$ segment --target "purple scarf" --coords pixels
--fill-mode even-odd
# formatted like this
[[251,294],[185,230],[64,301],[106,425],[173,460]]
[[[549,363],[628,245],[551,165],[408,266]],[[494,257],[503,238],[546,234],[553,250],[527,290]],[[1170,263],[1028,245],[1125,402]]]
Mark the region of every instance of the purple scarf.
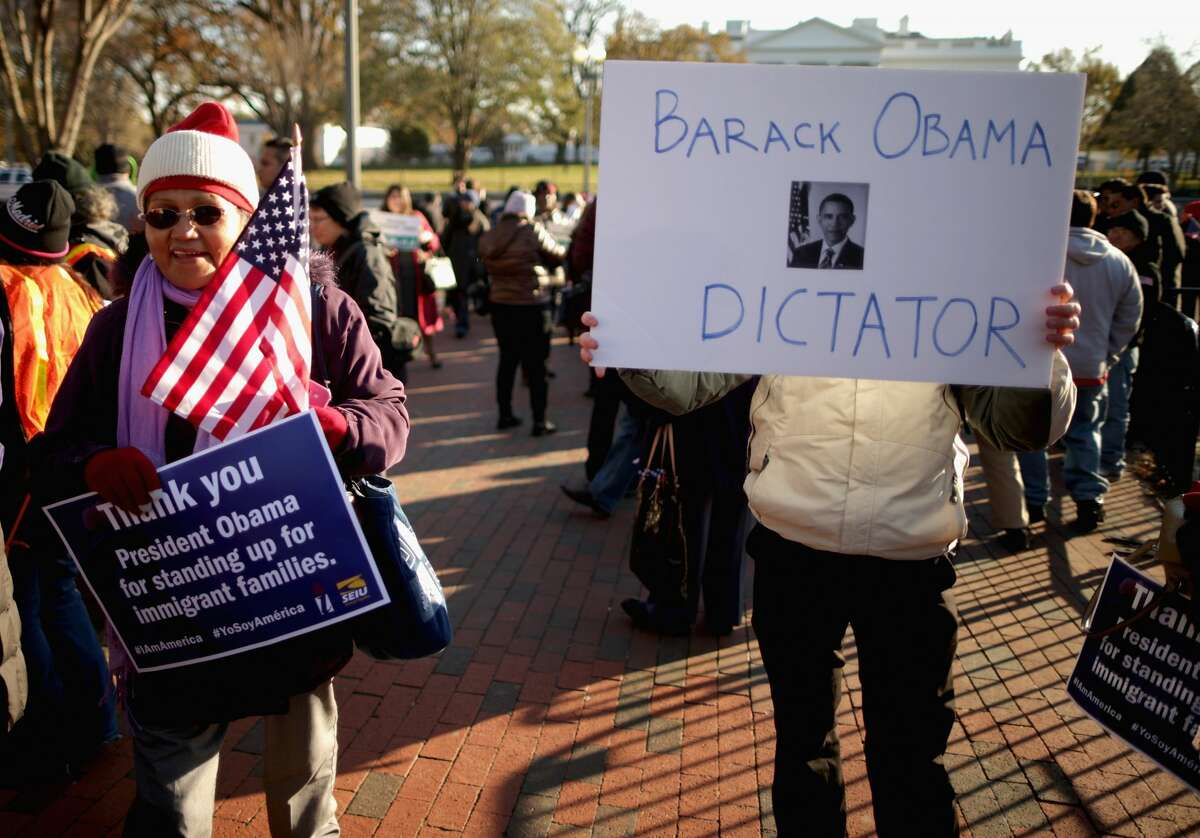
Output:
[[[132,284],[124,333],[119,373],[118,394],[117,446],[139,448],[158,468],[166,463],[165,436],[168,411],[140,394],[142,386],[167,348],[163,312],[164,298],[190,309],[198,300],[202,292],[180,289],[166,280],[151,257],[146,256],[139,267]],[[217,444],[217,440],[199,429],[194,450],[198,451]]]

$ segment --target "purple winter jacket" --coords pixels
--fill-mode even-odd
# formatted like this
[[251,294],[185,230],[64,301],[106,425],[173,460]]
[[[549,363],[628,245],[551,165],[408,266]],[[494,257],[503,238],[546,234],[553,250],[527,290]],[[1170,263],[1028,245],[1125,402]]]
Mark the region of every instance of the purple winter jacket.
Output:
[[[341,624],[238,655],[175,669],[130,676],[127,695],[138,722],[153,725],[207,724],[253,715],[287,712],[288,697],[308,691],[332,677],[348,662],[353,650],[348,628]],[[384,367],[361,310],[346,293],[332,284],[331,262],[323,256],[314,258],[310,272],[324,295],[324,304],[314,308],[314,338],[319,341],[330,386],[332,405],[345,412],[350,430],[334,457],[343,476],[381,473],[402,459],[410,430],[404,388]],[[40,505],[87,492],[82,470],[89,455],[116,445],[118,379],[128,298],[118,300],[96,314],[56,396],[44,432],[30,442],[32,473],[44,477],[35,487]],[[170,462],[191,453],[195,428],[172,415],[167,428],[167,457]],[[168,340],[173,332],[172,315],[167,310]]]

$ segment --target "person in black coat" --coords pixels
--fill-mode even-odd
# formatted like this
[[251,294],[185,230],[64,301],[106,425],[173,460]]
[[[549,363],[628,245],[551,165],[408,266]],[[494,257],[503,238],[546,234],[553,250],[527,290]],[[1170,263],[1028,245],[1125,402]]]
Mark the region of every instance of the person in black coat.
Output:
[[[621,606],[639,629],[666,635],[688,635],[697,618],[703,600],[703,626],[707,633],[720,636],[728,634],[742,622],[742,560],[746,538],[747,499],[742,487],[746,472],[746,448],[750,433],[749,404],[758,380],[755,376],[734,390],[725,399],[685,415],[676,417],[642,404],[648,426],[641,462],[647,464],[655,430],[669,422],[673,427],[683,526],[687,546],[682,578],[667,584],[653,581],[646,600],[626,599]],[[676,557],[663,556],[664,563],[671,564]]]
[[864,248],[849,239],[848,234],[856,220],[852,199],[840,193],[831,193],[822,200],[818,212],[818,220],[824,238],[793,249],[787,265],[793,268],[849,269],[862,270],[864,262]]
[[[335,260],[339,285],[352,297],[365,316],[373,339],[380,350],[386,369],[402,382],[406,381],[406,365],[412,353],[404,340],[407,336],[404,327],[413,321],[399,317],[397,283],[379,230],[362,207],[360,193],[348,182],[325,187],[313,194],[310,203],[310,230],[314,244],[329,251]],[[417,331],[411,337],[420,338]]]

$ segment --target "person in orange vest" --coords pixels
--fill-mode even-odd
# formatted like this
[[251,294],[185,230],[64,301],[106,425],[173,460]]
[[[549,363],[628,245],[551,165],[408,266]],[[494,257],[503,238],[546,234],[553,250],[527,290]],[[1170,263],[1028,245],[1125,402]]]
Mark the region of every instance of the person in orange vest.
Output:
[[128,247],[129,235],[125,228],[113,220],[117,212],[117,205],[112,195],[101,186],[93,185],[72,194],[76,207],[71,219],[69,238],[69,250],[64,262],[86,280],[107,300],[113,300],[118,294],[110,275],[118,258]]
[[0,442],[4,453],[0,469],[0,522],[14,582],[14,595],[21,620],[21,644],[28,670],[29,698],[25,717],[0,746],[0,776],[0,780],[61,779],[88,760],[104,742],[117,738],[114,697],[106,661],[77,586],[74,565],[40,513],[40,502],[32,497],[27,455],[29,441],[43,430],[53,399],[94,313],[104,305],[94,288],[60,262],[68,251],[68,233],[75,202],[58,182],[46,180],[26,184],[0,207],[0,396]]

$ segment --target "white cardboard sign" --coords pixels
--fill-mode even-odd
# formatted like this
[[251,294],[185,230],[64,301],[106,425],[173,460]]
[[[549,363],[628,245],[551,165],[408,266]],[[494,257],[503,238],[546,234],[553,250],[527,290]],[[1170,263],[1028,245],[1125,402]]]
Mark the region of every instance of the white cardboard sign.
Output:
[[597,366],[786,374],[1046,388],[1053,354],[1043,335],[1050,287],[1062,279],[1084,85],[1081,75],[611,61],[605,65],[601,136],[604,173],[604,208],[598,213],[592,306],[599,320]]
[[370,210],[369,213],[372,221],[379,227],[385,243],[390,246],[402,251],[409,251],[416,250],[420,243],[421,226],[419,216],[388,212],[380,210]]

